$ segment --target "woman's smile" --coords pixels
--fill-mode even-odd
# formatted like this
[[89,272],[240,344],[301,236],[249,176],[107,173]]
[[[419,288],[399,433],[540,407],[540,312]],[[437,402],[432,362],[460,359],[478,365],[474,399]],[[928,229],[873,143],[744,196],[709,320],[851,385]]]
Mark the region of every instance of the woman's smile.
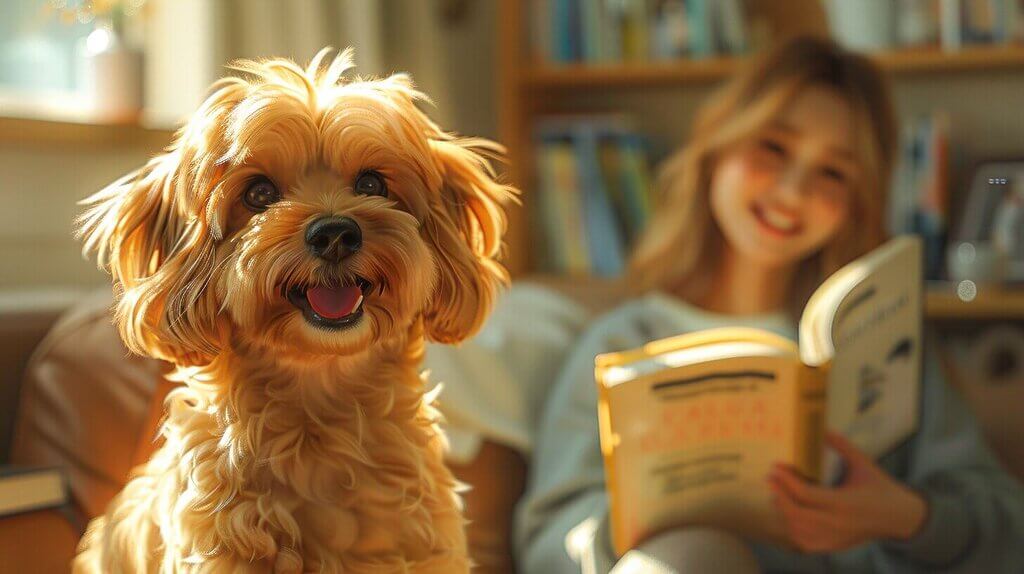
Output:
[[794,237],[800,233],[803,227],[802,223],[796,214],[784,212],[773,207],[754,204],[751,209],[755,219],[758,223],[763,232],[773,237],[782,238]]

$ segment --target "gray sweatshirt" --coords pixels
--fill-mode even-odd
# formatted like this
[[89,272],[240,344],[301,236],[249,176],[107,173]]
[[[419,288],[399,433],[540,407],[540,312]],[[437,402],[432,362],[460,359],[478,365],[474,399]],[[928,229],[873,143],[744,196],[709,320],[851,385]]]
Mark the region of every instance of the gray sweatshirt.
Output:
[[[939,363],[926,345],[922,388],[923,400],[919,430],[910,440],[878,461],[887,472],[921,492],[928,499],[929,514],[921,531],[912,540],[901,542],[880,540],[839,553],[810,555],[758,544],[751,545],[763,569],[768,572],[856,572],[909,573],[913,572],[1024,573],[1024,487],[1002,469],[984,443],[975,422],[957,395],[944,383]],[[606,572],[615,562],[608,537],[607,520],[608,509],[596,414],[594,357],[600,353],[637,347],[651,340],[702,329],[725,326],[761,327],[794,339],[796,327],[783,314],[743,317],[727,316],[706,312],[664,295],[654,294],[627,303],[592,323],[573,349],[552,389],[540,421],[528,487],[517,511],[515,542],[520,571],[532,574],[581,572],[577,557],[567,549],[567,535],[582,523],[597,524],[585,541],[585,555],[593,557],[599,572]],[[579,528],[573,538],[579,545]]]

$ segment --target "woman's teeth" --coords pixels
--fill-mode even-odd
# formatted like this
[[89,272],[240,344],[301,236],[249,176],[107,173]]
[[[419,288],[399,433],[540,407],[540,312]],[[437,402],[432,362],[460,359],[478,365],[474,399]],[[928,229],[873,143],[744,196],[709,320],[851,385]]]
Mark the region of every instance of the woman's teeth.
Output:
[[793,232],[797,227],[797,223],[796,219],[774,210],[768,209],[761,209],[760,212],[763,220],[770,226],[784,232]]

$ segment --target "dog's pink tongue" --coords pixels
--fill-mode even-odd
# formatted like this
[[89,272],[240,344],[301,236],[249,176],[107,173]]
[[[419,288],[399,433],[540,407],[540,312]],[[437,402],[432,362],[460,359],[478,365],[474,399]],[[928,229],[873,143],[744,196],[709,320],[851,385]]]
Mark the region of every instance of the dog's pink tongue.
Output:
[[306,295],[312,309],[320,316],[329,319],[338,319],[350,314],[355,310],[361,296],[361,289],[356,286],[330,288],[326,287],[314,287],[307,290]]

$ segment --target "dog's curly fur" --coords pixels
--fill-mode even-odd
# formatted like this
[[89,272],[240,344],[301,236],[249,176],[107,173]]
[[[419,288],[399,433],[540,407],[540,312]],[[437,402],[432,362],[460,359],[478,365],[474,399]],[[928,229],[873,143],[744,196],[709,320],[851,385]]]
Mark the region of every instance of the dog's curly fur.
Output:
[[[86,247],[112,275],[117,293],[115,320],[127,345],[134,351],[176,363],[175,379],[185,383],[167,398],[162,447],[135,474],[104,515],[91,522],[74,563],[74,572],[466,572],[469,564],[456,481],[443,464],[444,437],[419,370],[425,339],[454,344],[479,328],[506,273],[497,260],[505,227],[504,203],[515,198],[515,189],[497,182],[488,160],[500,157],[502,148],[487,140],[458,138],[441,130],[415,104],[426,99],[403,74],[375,80],[342,77],[352,64],[348,50],[332,60],[325,49],[304,69],[285,59],[236,63],[243,76],[222,79],[164,153],[85,201],[88,207],[78,222]],[[353,283],[365,279],[363,317],[343,329],[317,327],[287,296],[291,289]],[[346,216],[362,227],[360,250],[336,263],[312,255],[305,237],[308,225],[324,216]],[[267,177],[280,193],[280,200],[255,213],[241,199],[256,177]],[[353,182],[369,169],[383,177],[388,195],[358,195]]]

